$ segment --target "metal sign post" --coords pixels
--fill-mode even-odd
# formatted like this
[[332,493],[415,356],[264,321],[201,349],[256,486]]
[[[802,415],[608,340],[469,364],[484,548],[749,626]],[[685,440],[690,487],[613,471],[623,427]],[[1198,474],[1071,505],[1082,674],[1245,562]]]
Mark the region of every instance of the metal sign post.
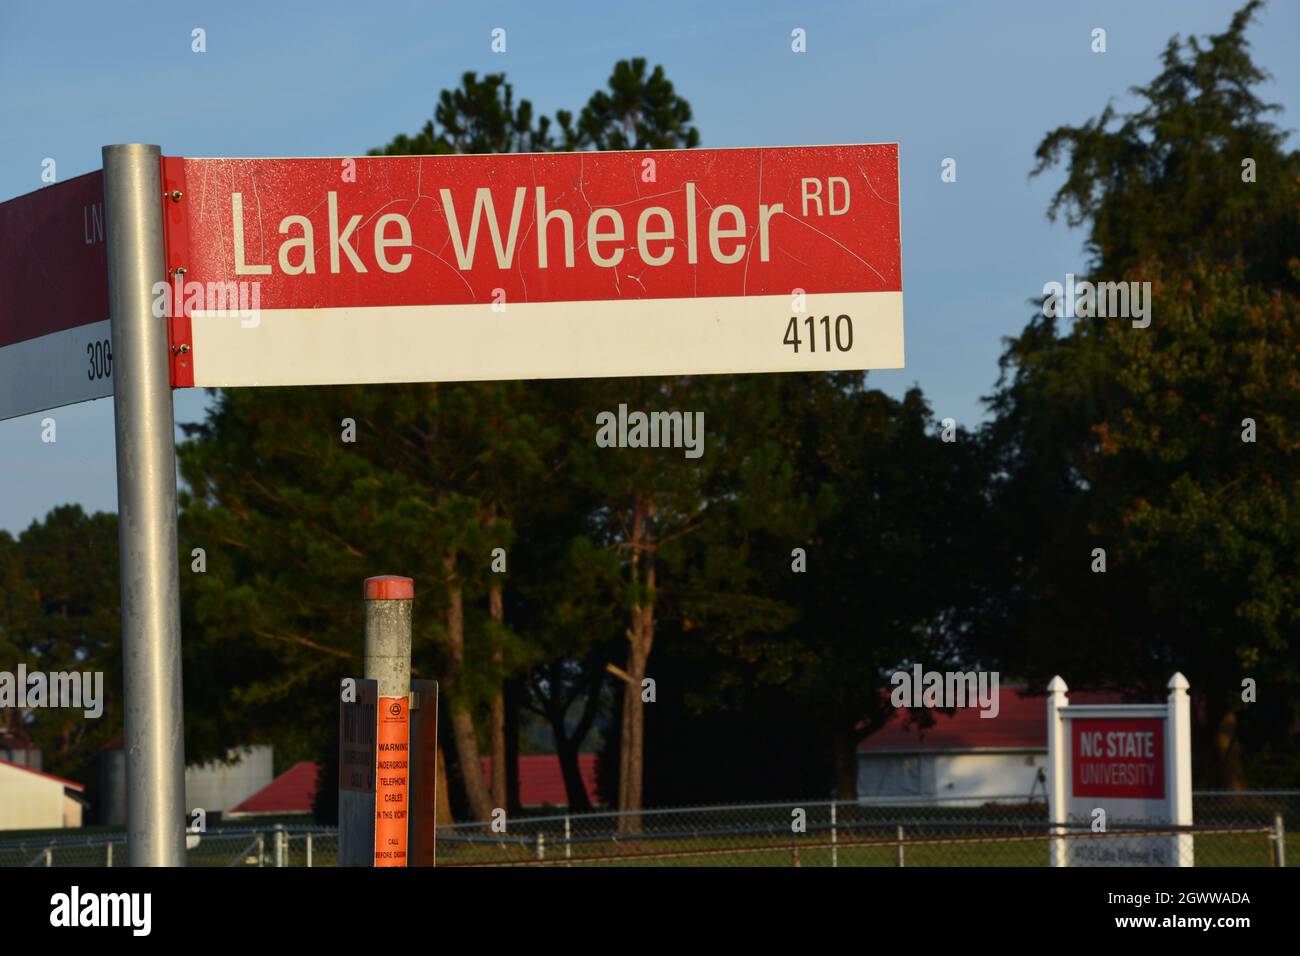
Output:
[[109,304],[113,349],[125,713],[129,859],[132,866],[185,866],[184,815],[184,751],[174,430],[166,323],[152,315],[153,284],[165,280],[160,147],[133,143],[103,148]]

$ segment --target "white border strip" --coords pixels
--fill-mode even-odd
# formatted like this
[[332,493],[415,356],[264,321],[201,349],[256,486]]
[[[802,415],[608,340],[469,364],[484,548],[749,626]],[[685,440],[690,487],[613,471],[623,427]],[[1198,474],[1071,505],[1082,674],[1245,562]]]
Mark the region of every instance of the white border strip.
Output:
[[[498,313],[489,304],[270,310],[242,319],[235,313],[196,311],[191,316],[196,387],[211,387],[603,377],[754,372],[860,370],[904,367],[902,292],[808,295],[797,326],[802,343],[797,354],[784,341],[792,315],[790,295],[545,303],[509,303]],[[836,319],[840,314],[852,317],[852,347],[846,351],[836,349]],[[816,352],[809,349],[806,316],[815,316]],[[826,352],[821,316],[829,316],[831,351]]]
[[113,378],[90,379],[91,363],[86,347],[96,342],[111,342],[110,321],[106,319],[9,345],[0,349],[0,420],[113,395]]

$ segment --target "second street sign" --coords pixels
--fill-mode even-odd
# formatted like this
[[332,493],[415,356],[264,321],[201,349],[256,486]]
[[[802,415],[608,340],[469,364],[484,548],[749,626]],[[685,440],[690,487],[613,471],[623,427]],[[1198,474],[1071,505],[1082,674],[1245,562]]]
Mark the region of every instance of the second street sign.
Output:
[[892,368],[904,366],[897,145],[890,144],[791,148],[324,159],[163,159],[167,244],[174,386],[233,386],[579,377]]
[[113,391],[111,337],[109,328],[103,173],[97,171],[0,204],[0,420],[111,395]]

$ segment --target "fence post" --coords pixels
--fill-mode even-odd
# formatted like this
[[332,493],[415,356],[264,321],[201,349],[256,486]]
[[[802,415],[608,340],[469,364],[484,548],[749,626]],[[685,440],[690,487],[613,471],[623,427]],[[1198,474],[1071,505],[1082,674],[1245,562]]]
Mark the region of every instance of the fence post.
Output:
[[45,860],[45,866],[48,868],[52,867],[52,847],[46,847],[44,852]]
[[1273,859],[1273,865],[1279,867],[1286,867],[1285,836],[1284,816],[1279,812],[1274,814],[1272,839]]
[[113,867],[113,844],[110,839],[106,845],[106,865],[109,869]]
[[265,836],[263,832],[259,832],[257,837],[258,851],[258,867],[260,868],[265,866]]
[[[1166,785],[1169,789],[1169,804],[1171,823],[1181,827],[1190,827],[1194,823],[1190,759],[1191,743],[1189,683],[1181,672],[1176,672],[1168,683],[1166,730]],[[1172,863],[1175,867],[1194,867],[1194,835],[1190,832],[1182,832],[1172,841],[1177,850],[1177,859]]]
[[831,830],[831,865],[834,869],[838,864],[837,831],[837,804],[833,801],[830,808]]
[[306,867],[310,869],[313,865],[313,833],[309,830],[306,834]]
[[897,827],[897,867],[904,867],[905,863],[904,848],[903,839],[904,841],[904,827],[900,823]]
[[566,813],[564,820],[565,846],[565,856],[566,860],[571,858],[571,833],[570,816]]
[[286,866],[287,848],[287,834],[282,824],[275,825],[274,840],[274,859],[276,868],[282,868]]
[[[1068,706],[1068,687],[1060,675],[1055,675],[1048,684],[1047,715],[1048,759],[1046,787],[1048,807],[1048,822],[1054,824],[1064,821],[1067,816],[1066,783],[1067,777],[1066,754],[1068,746],[1063,709]],[[1049,864],[1054,867],[1063,867],[1067,865],[1068,849],[1065,841],[1060,838],[1066,831],[1064,827],[1052,826],[1050,830],[1054,837],[1049,841]]]
[[536,838],[536,858],[539,860],[545,860],[545,853],[544,832],[539,831]]

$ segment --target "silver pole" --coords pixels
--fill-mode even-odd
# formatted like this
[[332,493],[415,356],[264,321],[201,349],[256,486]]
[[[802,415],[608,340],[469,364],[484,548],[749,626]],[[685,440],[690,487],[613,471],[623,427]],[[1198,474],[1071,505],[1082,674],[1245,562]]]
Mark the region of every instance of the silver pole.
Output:
[[1284,817],[1281,813],[1275,813],[1273,824],[1273,857],[1274,866],[1281,867],[1286,867],[1286,843]]
[[166,281],[162,229],[160,147],[132,144],[103,147],[109,302],[114,358],[114,399],[117,470],[127,783],[129,860],[131,866],[184,866],[184,765],[174,428],[166,322],[152,317],[153,284]]
[[306,868],[312,868],[313,864],[313,833],[309,830],[306,835]]
[[830,806],[831,838],[832,849],[831,852],[831,867],[838,867],[837,826],[837,805],[833,801]]
[[897,839],[898,843],[897,850],[897,867],[905,867],[904,846],[904,828],[900,823],[897,827]]

